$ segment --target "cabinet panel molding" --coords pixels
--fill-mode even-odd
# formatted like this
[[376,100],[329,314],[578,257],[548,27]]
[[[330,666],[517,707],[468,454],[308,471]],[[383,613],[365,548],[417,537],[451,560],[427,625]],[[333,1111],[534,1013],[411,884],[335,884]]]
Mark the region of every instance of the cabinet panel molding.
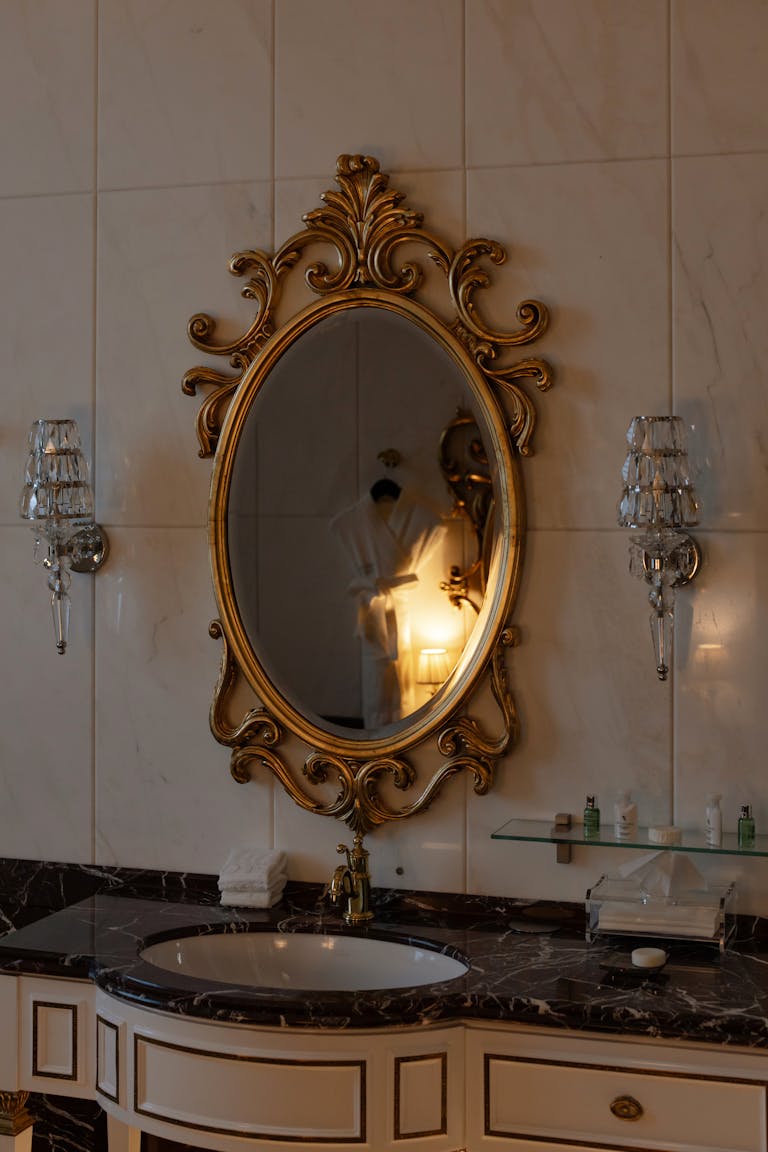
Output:
[[66,1004],[32,999],[32,1076],[73,1081],[78,1080],[78,1004]]
[[447,1090],[448,1056],[445,1051],[431,1054],[411,1055],[395,1057],[394,1096],[394,1140],[400,1140],[445,1135],[447,1131]]
[[27,1090],[60,1094],[82,1098],[92,1097],[94,1076],[94,1045],[90,1030],[93,1026],[92,1007],[94,989],[90,982],[25,977],[20,980],[20,1085]]
[[108,1099],[119,1105],[121,1101],[120,1088],[120,1077],[121,1067],[120,1056],[121,1030],[119,1025],[99,1014],[96,1020],[96,1085],[99,1092]]

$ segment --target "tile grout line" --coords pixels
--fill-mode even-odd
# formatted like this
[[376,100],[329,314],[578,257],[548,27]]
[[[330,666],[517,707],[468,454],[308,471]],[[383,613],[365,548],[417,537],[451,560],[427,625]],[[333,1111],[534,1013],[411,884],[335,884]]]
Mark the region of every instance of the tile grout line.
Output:
[[[92,474],[94,491],[100,478],[97,474],[97,365],[99,198],[98,179],[99,145],[100,59],[100,17],[99,0],[93,0],[94,8],[94,99],[93,132],[92,199],[93,204],[92,231],[93,242],[92,259],[92,310],[91,369],[92,425],[91,437],[92,451]],[[91,747],[90,856],[92,865],[96,865],[97,823],[97,730],[96,699],[97,665],[96,650],[97,644],[96,593],[95,576],[91,576],[91,722],[90,727]]]
[[[199,533],[206,530],[206,523],[183,523],[169,524],[161,522],[120,523],[99,518],[100,525],[108,530],[123,532],[139,531],[190,532]],[[554,525],[538,525],[526,524],[526,534],[560,534],[579,535],[594,534],[603,536],[613,534],[625,540],[624,530],[619,527],[609,527],[604,524],[598,524],[582,526],[570,524]],[[755,536],[762,537],[768,535],[768,528],[752,527],[730,527],[722,525],[713,529],[697,526],[696,535],[705,537],[713,535],[735,538]],[[0,530],[18,530],[23,533],[29,530],[25,525],[14,520],[0,520]],[[318,518],[324,518],[323,514],[318,514]]]
[[[494,164],[457,165],[443,164],[428,167],[406,166],[402,169],[414,175],[427,175],[451,173],[500,172],[520,169],[565,168],[641,164],[656,161],[670,161],[670,155],[644,154],[579,158],[529,162],[501,162]],[[229,179],[213,179],[182,182],[101,186],[100,193],[108,196],[124,194],[234,187],[249,185],[273,184],[278,181],[263,177],[255,179],[242,177]],[[0,202],[47,200],[88,196],[93,188],[81,188],[54,191],[7,193],[0,193]],[[701,160],[740,157],[768,157],[768,148],[729,149],[674,154],[677,160]],[[299,184],[314,180],[327,181],[328,173],[315,172],[298,175],[287,175],[280,178],[280,182]]]
[[[405,170],[414,175],[455,173],[496,172],[521,169],[564,168],[641,164],[656,161],[670,161],[670,155],[647,154],[595,157],[529,162],[502,162],[495,164],[458,165],[444,164],[431,167],[406,166]],[[138,193],[152,193],[160,191],[183,191],[199,189],[238,187],[245,185],[273,184],[277,182],[266,177],[256,179],[238,178],[166,183],[102,186],[99,193],[105,196]],[[0,194],[0,203],[20,201],[70,198],[91,195],[92,189],[82,188],[69,190]],[[746,148],[742,149],[676,153],[674,158],[680,160],[715,159],[725,157],[768,157],[768,148]],[[299,175],[288,175],[281,178],[284,183],[304,183],[311,180],[326,181],[329,174],[316,172]]]
[[[668,309],[668,397],[670,413],[675,414],[675,385],[674,381],[675,363],[674,355],[675,335],[674,310],[674,260],[673,227],[674,208],[673,191],[674,170],[673,159],[673,87],[672,72],[673,62],[672,39],[673,35],[672,20],[672,0],[667,0],[667,209],[667,261]],[[672,825],[677,822],[677,785],[678,781],[677,760],[678,747],[677,734],[677,707],[679,672],[679,663],[677,657],[678,646],[673,641],[671,691],[669,696],[670,748],[670,785],[669,805]]]
[[277,246],[276,227],[276,196],[277,174],[277,94],[276,90],[277,84],[276,50],[277,42],[277,4],[276,0],[272,0],[271,8],[270,51],[272,75],[271,91],[272,95],[271,124],[271,179],[270,183],[271,201],[271,220],[272,252],[276,251]]

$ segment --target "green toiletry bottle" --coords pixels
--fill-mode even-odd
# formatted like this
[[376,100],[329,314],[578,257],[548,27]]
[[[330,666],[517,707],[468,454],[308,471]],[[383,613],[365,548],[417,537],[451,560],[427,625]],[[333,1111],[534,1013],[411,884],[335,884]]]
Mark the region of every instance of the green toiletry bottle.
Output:
[[751,812],[750,805],[744,804],[741,808],[737,829],[738,835],[738,844],[739,848],[749,848],[754,847],[755,837],[755,822]]
[[590,795],[586,797],[586,804],[583,815],[583,829],[585,838],[598,838],[600,833],[600,809],[596,806],[595,797]]

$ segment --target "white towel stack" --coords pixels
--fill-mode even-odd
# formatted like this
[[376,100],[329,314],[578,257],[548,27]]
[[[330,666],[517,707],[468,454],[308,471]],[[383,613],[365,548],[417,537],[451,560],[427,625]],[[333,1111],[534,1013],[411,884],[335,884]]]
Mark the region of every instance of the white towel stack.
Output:
[[287,862],[285,852],[277,850],[264,852],[259,849],[242,847],[232,850],[220,873],[218,883],[222,905],[262,908],[271,907],[280,900],[287,878]]

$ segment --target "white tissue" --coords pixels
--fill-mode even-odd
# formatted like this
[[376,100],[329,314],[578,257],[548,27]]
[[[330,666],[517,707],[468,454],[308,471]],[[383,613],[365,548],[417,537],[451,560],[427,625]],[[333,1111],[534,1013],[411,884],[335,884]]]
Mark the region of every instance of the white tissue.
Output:
[[661,851],[644,855],[640,860],[624,866],[619,870],[625,879],[631,879],[637,884],[639,892],[644,896],[667,899],[681,897],[694,891],[699,892],[706,891],[708,886],[704,877],[685,855]]
[[599,915],[599,928],[606,932],[627,932],[670,935],[684,937],[703,937],[708,939],[714,937],[718,928],[719,912],[717,907],[649,904],[645,905],[619,901],[605,901],[601,907]]
[[286,869],[287,861],[285,853],[279,850],[265,851],[258,849],[242,847],[232,850],[219,875],[218,885],[220,892],[266,892],[279,885],[281,890],[285,883],[287,876]]

